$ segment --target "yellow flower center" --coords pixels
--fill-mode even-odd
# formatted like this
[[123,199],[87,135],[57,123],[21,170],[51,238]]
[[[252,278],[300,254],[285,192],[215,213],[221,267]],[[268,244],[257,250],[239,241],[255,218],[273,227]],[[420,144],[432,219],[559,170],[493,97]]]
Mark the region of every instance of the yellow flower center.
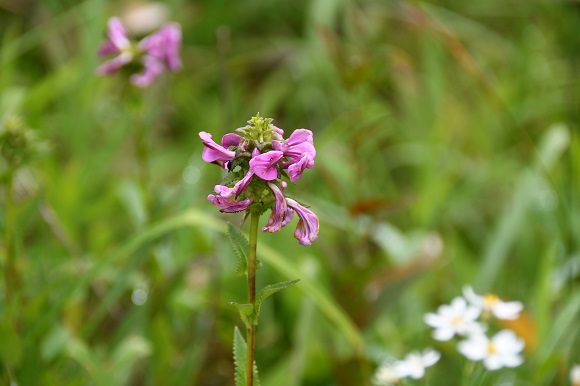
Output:
[[488,344],[488,350],[489,354],[494,354],[498,351],[497,350],[493,342],[490,341]]
[[451,321],[452,325],[456,326],[462,323],[463,321],[463,317],[461,316],[454,316]]
[[496,305],[500,301],[498,297],[496,295],[490,294],[486,294],[484,297],[484,301],[486,308],[490,308]]

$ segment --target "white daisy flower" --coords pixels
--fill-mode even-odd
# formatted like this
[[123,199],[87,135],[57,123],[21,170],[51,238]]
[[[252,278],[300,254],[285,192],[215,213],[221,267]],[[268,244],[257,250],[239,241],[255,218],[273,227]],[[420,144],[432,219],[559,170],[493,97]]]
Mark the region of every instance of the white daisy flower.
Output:
[[517,301],[505,302],[500,299],[494,294],[479,295],[474,292],[471,286],[465,286],[463,289],[463,295],[471,304],[482,309],[484,316],[488,316],[490,314],[494,315],[497,319],[508,320],[512,320],[517,319],[523,308],[523,304]]
[[484,327],[476,321],[481,313],[481,308],[472,305],[468,305],[466,299],[459,297],[455,297],[452,301],[450,305],[443,305],[438,308],[437,313],[429,313],[425,315],[424,320],[426,324],[434,328],[432,335],[434,339],[441,341],[447,341],[456,335],[461,335],[483,333]]
[[570,381],[572,386],[580,386],[580,365],[575,365],[571,368],[570,373]]
[[484,366],[489,370],[497,370],[503,367],[517,367],[523,363],[523,359],[520,354],[524,347],[524,341],[516,336],[514,332],[510,330],[502,330],[497,333],[490,339],[483,334],[471,335],[467,340],[461,341],[458,345],[458,351],[472,361],[483,361]]
[[407,355],[404,360],[401,360],[394,363],[393,367],[400,378],[409,377],[415,379],[419,379],[423,377],[425,373],[425,369],[435,364],[440,358],[440,353],[432,349],[425,349],[423,353],[413,352]]

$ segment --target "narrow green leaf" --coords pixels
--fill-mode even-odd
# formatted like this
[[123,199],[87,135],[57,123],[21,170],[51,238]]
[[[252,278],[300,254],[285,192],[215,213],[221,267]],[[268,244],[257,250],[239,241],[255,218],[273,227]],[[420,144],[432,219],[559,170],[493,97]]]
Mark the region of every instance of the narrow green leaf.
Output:
[[246,360],[247,356],[246,354],[247,346],[245,341],[239,330],[236,325],[234,329],[233,350],[234,363],[235,369],[235,386],[246,386]]
[[246,274],[247,270],[248,253],[249,249],[249,244],[247,240],[239,230],[230,223],[228,223],[227,228],[227,235],[233,250],[236,256],[237,260],[237,264],[236,275],[239,276]]
[[239,310],[240,316],[246,327],[249,327],[251,322],[255,318],[253,317],[254,313],[254,307],[250,304],[242,304],[234,302],[229,303],[233,305]]
[[21,359],[22,355],[22,345],[21,340],[18,334],[11,324],[6,321],[0,323],[0,345],[0,359],[5,363],[13,365],[18,365]]
[[[234,328],[234,336],[233,349],[235,372],[235,386],[246,386],[246,373],[247,351],[247,346],[245,341],[239,330],[236,325]],[[260,386],[260,383],[258,375],[258,371],[255,361],[254,364],[254,386]]]
[[254,324],[258,325],[258,317],[260,312],[261,304],[267,297],[298,282],[301,279],[296,279],[296,280],[281,282],[269,285],[263,288],[256,296]]

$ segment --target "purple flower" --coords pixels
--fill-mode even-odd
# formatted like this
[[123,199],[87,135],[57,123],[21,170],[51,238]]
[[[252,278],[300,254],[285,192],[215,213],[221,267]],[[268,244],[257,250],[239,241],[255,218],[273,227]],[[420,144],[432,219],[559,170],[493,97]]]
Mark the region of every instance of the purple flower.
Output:
[[282,159],[283,155],[282,151],[268,151],[268,152],[255,156],[250,160],[249,165],[251,169],[257,176],[264,180],[268,181],[276,179],[278,176],[278,170],[276,167],[278,162]]
[[146,37],[134,46],[129,39],[127,32],[119,18],[114,17],[109,20],[107,34],[108,40],[99,48],[98,55],[118,55],[97,68],[97,74],[111,74],[115,73],[124,66],[139,59],[139,63],[143,66],[143,71],[130,77],[130,82],[139,87],[146,87],[153,83],[157,77],[167,70],[175,71],[182,67],[179,51],[181,44],[181,29],[177,23],[168,23],[157,32]]
[[[272,209],[266,225],[261,228],[262,232],[278,232],[291,221],[296,211],[299,218],[294,235],[301,245],[309,245],[318,238],[319,228],[319,220],[313,212],[292,199],[286,197],[285,189],[289,183],[284,180],[287,176],[292,183],[300,179],[305,169],[313,167],[316,154],[313,142],[313,136],[310,130],[300,129],[293,132],[287,140],[283,138],[284,131],[272,124],[272,119],[259,117],[259,114],[248,121],[249,125],[236,129],[236,134],[227,134],[223,137],[220,145],[213,141],[211,134],[204,132],[199,133],[204,145],[202,156],[204,161],[217,163],[229,171],[226,185],[218,185],[214,186],[215,194],[208,196],[208,200],[220,207],[222,212],[233,212],[245,210],[252,211],[261,215],[268,207]],[[248,206],[253,202],[256,203],[252,207]],[[287,173],[279,173],[287,169]]]
[[248,198],[241,201],[229,200],[223,197],[212,195],[208,195],[207,199],[215,205],[219,207],[221,212],[231,213],[238,212],[246,210],[252,201],[252,199]]
[[292,199],[286,198],[287,205],[295,211],[299,217],[299,221],[294,236],[302,245],[309,245],[318,238],[319,228],[319,221],[316,215],[308,209],[302,206]]
[[288,208],[284,194],[280,188],[271,182],[267,182],[269,187],[275,196],[275,205],[272,209],[271,214],[269,218],[266,226],[262,228],[262,232],[270,232],[272,233],[277,232],[289,222],[290,222],[293,216],[293,211],[289,208]]
[[[200,132],[199,135],[202,140],[205,147],[202,153],[202,159],[206,162],[213,162],[217,161],[221,166],[225,162],[233,160],[235,156],[235,152],[228,149],[220,145],[213,141],[212,135],[206,132]],[[232,140],[231,134],[228,134],[222,139],[222,143],[229,144]],[[240,139],[242,138],[238,136]]]

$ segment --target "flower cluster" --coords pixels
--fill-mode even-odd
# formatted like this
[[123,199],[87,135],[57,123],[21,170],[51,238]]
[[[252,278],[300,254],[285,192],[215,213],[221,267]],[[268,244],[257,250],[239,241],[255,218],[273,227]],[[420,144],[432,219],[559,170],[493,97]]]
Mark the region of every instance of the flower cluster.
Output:
[[132,42],[129,38],[127,31],[119,18],[114,17],[109,20],[107,34],[108,40],[103,43],[98,52],[100,56],[111,55],[116,55],[96,69],[99,74],[113,74],[117,72],[123,67],[132,63],[136,63],[142,66],[142,72],[131,75],[130,82],[139,87],[146,87],[153,83],[157,77],[167,70],[175,71],[181,68],[182,64],[179,55],[181,43],[181,30],[178,23],[167,23],[158,31],[137,42]]
[[215,194],[208,195],[208,200],[220,208],[222,212],[237,212],[249,210],[255,210],[262,213],[271,207],[271,213],[266,226],[262,227],[262,232],[277,232],[292,220],[294,213],[298,215],[299,221],[294,235],[302,245],[309,245],[318,238],[319,220],[313,212],[285,194],[287,183],[284,179],[294,182],[301,178],[304,171],[313,167],[316,154],[313,142],[313,135],[310,130],[302,129],[296,130],[285,140],[283,131],[272,124],[272,119],[260,117],[259,114],[248,121],[247,125],[223,136],[220,145],[214,141],[211,134],[204,132],[199,133],[205,147],[201,155],[204,161],[217,164],[229,172],[223,183],[214,187]]
[[426,368],[435,364],[440,358],[440,353],[431,349],[425,349],[422,353],[416,352],[412,352],[405,357],[405,359],[396,361],[393,363],[384,362],[375,372],[373,383],[380,386],[389,386],[399,383],[400,380],[408,377],[414,379],[421,379],[425,374]]
[[457,297],[448,305],[439,306],[437,313],[427,313],[424,318],[425,323],[433,328],[433,338],[440,341],[448,341],[456,335],[467,338],[459,342],[458,347],[459,352],[472,361],[482,361],[484,366],[489,370],[495,370],[505,367],[517,367],[523,363],[523,359],[520,354],[524,347],[524,341],[516,336],[513,331],[506,329],[497,332],[490,338],[486,335],[487,325],[478,321],[480,317],[485,320],[489,320],[493,318],[501,320],[513,320],[518,318],[524,306],[519,302],[506,302],[491,294],[481,296],[475,293],[471,287],[467,286],[463,291],[463,297]]

